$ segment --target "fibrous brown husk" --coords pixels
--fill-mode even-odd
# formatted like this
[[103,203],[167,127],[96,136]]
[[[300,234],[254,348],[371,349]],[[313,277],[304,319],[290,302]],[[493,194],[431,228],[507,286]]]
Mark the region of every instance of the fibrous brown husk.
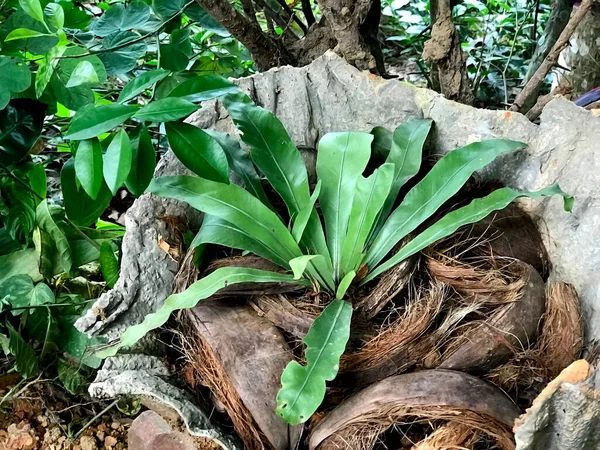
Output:
[[412,450],[445,450],[468,449],[472,449],[475,444],[479,439],[481,433],[470,425],[463,422],[458,422],[448,421],[436,429],[428,436],[413,447]]
[[440,312],[445,295],[443,286],[439,284],[434,284],[428,290],[418,293],[416,298],[410,300],[403,315],[388,325],[383,325],[375,337],[368,341],[357,351],[344,353],[340,361],[340,368],[341,372],[335,380],[335,385],[352,386],[363,386],[374,382],[391,375],[407,370],[420,362],[435,348],[437,337],[433,335],[424,336],[426,332],[432,325]]
[[261,295],[253,298],[250,305],[277,327],[282,329],[295,338],[302,339],[308,331],[314,320],[312,316],[307,314],[296,307],[284,295]]
[[405,422],[409,417],[413,421],[448,420],[465,424],[494,438],[498,447],[508,450],[514,449],[510,431],[513,422],[520,412],[505,394],[493,386],[477,378],[461,372],[435,369],[400,375],[387,378],[372,385],[347,399],[330,413],[315,426],[309,438],[309,450],[322,450],[339,448],[363,450],[371,448],[380,433],[398,422]]
[[225,304],[223,300],[206,300],[187,312],[189,323],[199,340],[197,357],[192,351],[189,357],[201,383],[209,387],[230,416],[239,435],[248,449],[268,449],[283,450],[295,447],[300,437],[302,426],[291,427],[275,415],[276,395],[280,385],[279,379],[285,367],[293,358],[289,347],[277,329],[268,321],[256,313],[250,306]]
[[526,348],[537,339],[539,324],[545,308],[545,291],[543,279],[534,268],[524,263],[520,263],[522,270],[522,276],[525,282],[517,300],[500,306],[489,318],[470,326],[461,332],[445,350],[440,368],[469,371],[480,373],[485,373],[506,362],[519,351]]

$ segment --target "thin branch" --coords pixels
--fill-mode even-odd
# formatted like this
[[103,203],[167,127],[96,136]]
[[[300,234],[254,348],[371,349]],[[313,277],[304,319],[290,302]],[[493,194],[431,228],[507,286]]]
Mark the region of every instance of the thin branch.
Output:
[[581,21],[589,11],[596,0],[584,0],[576,11],[575,11],[553,47],[542,63],[517,97],[513,105],[511,106],[510,111],[520,111],[532,95],[536,92],[538,87],[543,83],[546,76],[550,72],[557,61],[561,53],[568,45],[571,37]]
[[307,26],[296,16],[294,12],[289,6],[286,2],[285,0],[277,0],[277,1],[281,6],[288,14],[293,21],[297,23],[297,24],[302,30],[305,35],[307,31]]
[[302,10],[307,22],[309,28],[311,26],[316,22],[314,15],[310,1],[311,0],[302,0]]
[[526,116],[530,121],[534,121],[540,116],[543,109],[549,102],[558,96],[564,96],[568,94],[572,91],[572,87],[568,84],[559,84],[559,86],[553,90],[549,94],[539,97],[535,105],[527,112]]

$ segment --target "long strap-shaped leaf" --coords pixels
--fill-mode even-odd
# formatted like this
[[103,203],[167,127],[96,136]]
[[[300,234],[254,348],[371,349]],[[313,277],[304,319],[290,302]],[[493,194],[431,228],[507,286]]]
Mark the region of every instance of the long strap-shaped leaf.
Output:
[[359,177],[357,184],[348,225],[348,231],[343,243],[341,257],[341,270],[343,275],[358,269],[363,257],[363,249],[371,230],[390,191],[394,176],[394,164],[387,163],[377,169],[367,178]]
[[452,151],[442,158],[420,182],[408,192],[401,204],[394,210],[377,236],[367,254],[366,263],[371,268],[376,266],[391,250],[396,244],[432,215],[437,209],[457,192],[474,172],[484,167],[501,154],[514,151],[525,146],[523,143],[506,140],[490,140],[471,144]]
[[272,205],[266,195],[257,172],[252,162],[249,154],[241,148],[240,143],[236,140],[232,138],[226,133],[222,133],[208,128],[205,132],[214,138],[222,147],[226,155],[230,168],[241,180],[248,191],[253,195],[258,198],[266,205],[273,209]]
[[417,174],[420,168],[422,159],[423,148],[433,122],[429,119],[424,119],[420,120],[414,120],[401,124],[394,132],[392,137],[390,151],[385,162],[395,164],[395,170],[393,183],[388,196],[378,218],[377,223],[374,229],[376,235],[383,225],[393,207],[399,192],[402,187],[406,182]]
[[228,185],[204,179],[187,176],[170,176],[154,179],[147,190],[159,196],[172,198],[186,202],[195,208],[203,212],[223,219],[251,236],[283,260],[288,261],[302,254],[291,234],[273,211],[241,187],[233,184]]
[[341,133],[328,133],[320,140],[316,168],[317,174],[322,183],[319,199],[325,223],[327,243],[331,253],[335,280],[338,281],[342,278],[340,273],[342,245],[346,235],[357,181],[365,169],[370,157],[370,146],[373,136],[367,133],[349,132]]
[[230,223],[218,217],[207,214],[205,214],[204,219],[199,231],[190,245],[191,248],[196,247],[202,244],[215,244],[251,252],[257,255],[267,259],[284,268],[289,268],[288,261],[284,260],[276,253],[246,232],[241,230]]
[[574,202],[573,198],[561,190],[558,183],[547,188],[534,192],[521,192],[508,188],[501,188],[482,198],[475,199],[468,205],[451,212],[414,238],[392,257],[369,274],[361,283],[366,283],[397,264],[435,242],[453,233],[462,226],[474,223],[484,218],[492,212],[504,208],[519,197],[537,198],[544,196],[560,195],[564,197],[564,207],[565,211],[571,211]]
[[[291,217],[297,215],[310,201],[308,181],[308,175],[301,155],[297,149],[280,121],[270,112],[263,108],[257,106],[243,93],[227,94],[222,100],[235,124],[242,133],[242,140],[251,147],[251,155],[254,162],[286,204]],[[315,212],[310,217],[302,242],[306,248],[310,249],[314,253],[323,255],[328,263],[330,258],[321,224]]]
[[146,316],[142,323],[129,327],[121,336],[120,344],[98,352],[97,356],[104,358],[115,355],[120,348],[132,346],[150,331],[159,327],[165,323],[172,312],[182,309],[193,308],[198,302],[211,296],[221,289],[232,284],[252,282],[260,283],[271,282],[281,282],[307,285],[306,280],[296,280],[290,275],[276,273],[262,270],[234,267],[225,267],[216,270],[212,273],[192,284],[187,290],[182,293],[169,296],[157,311]]
[[316,410],[323,400],[326,388],[326,382],[334,379],[337,374],[339,366],[339,359],[344,350],[350,334],[350,324],[352,313],[352,307],[347,301],[335,300],[327,306],[313,324],[303,340],[306,345],[306,366],[301,365],[295,361],[290,362],[285,369],[281,377],[282,387],[277,396],[277,404],[276,413],[292,426],[306,421]]

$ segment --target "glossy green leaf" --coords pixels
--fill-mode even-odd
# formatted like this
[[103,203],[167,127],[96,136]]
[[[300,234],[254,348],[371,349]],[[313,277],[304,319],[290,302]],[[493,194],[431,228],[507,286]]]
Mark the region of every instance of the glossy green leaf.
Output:
[[350,271],[344,276],[340,282],[336,291],[336,300],[342,300],[346,294],[352,282],[356,276],[356,271]]
[[344,274],[358,270],[362,261],[364,249],[367,239],[388,196],[394,180],[394,164],[387,163],[379,167],[367,178],[359,176],[357,180],[348,223],[347,234],[343,241],[341,255],[341,273]]
[[293,259],[289,261],[289,265],[294,275],[294,279],[296,280],[300,279],[303,275],[310,261],[320,256],[318,255],[303,255]]
[[60,380],[66,390],[73,395],[80,395],[87,381],[87,377],[81,372],[80,368],[62,359],[59,359],[57,371],[59,380]]
[[197,2],[191,5],[184,11],[187,16],[199,26],[205,30],[210,31],[221,36],[226,37],[231,34],[217,21],[204,10]]
[[120,3],[113,4],[101,15],[99,19],[95,21],[92,27],[92,31],[98,36],[105,37],[118,32],[129,30],[143,26],[149,19],[151,15],[151,10],[149,6],[141,0],[134,0],[126,6]]
[[138,106],[129,105],[109,104],[107,105],[101,105],[84,111],[75,115],[72,120],[68,132],[65,136],[66,139],[79,140],[91,139],[120,125],[135,114],[138,110]]
[[18,308],[29,306],[34,286],[32,278],[24,274],[11,276],[0,283],[0,298],[3,303],[7,303],[11,306],[12,314],[15,315],[21,315],[25,310]]
[[100,251],[100,265],[103,277],[109,287],[112,288],[114,287],[119,277],[119,263],[112,247],[109,242],[105,242],[102,243]]
[[346,235],[357,181],[365,169],[369,160],[371,151],[370,147],[373,137],[368,133],[346,132],[342,133],[327,133],[319,142],[317,162],[316,166],[317,174],[322,183],[319,201],[322,210],[325,223],[327,242],[332,257],[334,273],[334,279],[338,281],[342,278],[341,269],[342,245]]
[[218,132],[212,129],[206,129],[205,132],[216,140],[222,148],[225,153],[230,170],[239,177],[248,192],[258,198],[266,205],[273,209],[269,200],[266,195],[258,174],[248,152],[244,151],[241,147],[239,141],[235,140],[225,133]]
[[34,246],[39,258],[39,271],[45,279],[51,278],[54,274],[54,267],[53,260],[55,251],[52,239],[48,233],[44,232],[39,227],[34,230],[33,237]]
[[97,138],[93,138],[80,141],[74,158],[75,162],[75,170],[77,178],[86,193],[95,201],[103,183],[103,170],[102,151],[101,146]]
[[37,357],[33,349],[8,322],[6,325],[9,331],[9,350],[15,357],[15,364],[17,372],[25,379],[29,378],[37,373],[39,369],[39,365]]
[[0,56],[0,110],[5,108],[11,99],[13,93],[17,93],[25,91],[31,84],[31,74],[26,64],[22,63],[15,59],[5,56]]
[[99,79],[97,74],[91,62],[83,60],[75,68],[72,73],[66,85],[64,85],[68,88],[85,85],[94,85],[98,83]]
[[[310,201],[308,177],[301,154],[297,149],[280,121],[270,112],[253,104],[251,100],[242,92],[234,94],[227,94],[222,100],[235,124],[242,133],[242,140],[251,147],[251,153],[252,159],[265,176],[271,185],[284,201],[292,217],[299,213]],[[312,253],[324,255],[327,266],[331,266],[329,250],[326,243],[324,233],[316,213],[311,215],[310,219],[303,237],[303,243]]]
[[44,14],[49,24],[55,28],[55,29],[60,30],[63,28],[65,21],[65,15],[63,7],[57,3],[48,3],[44,9]]
[[173,44],[161,44],[159,48],[160,48],[161,57],[160,64],[161,68],[170,70],[175,72],[184,71],[189,63],[189,57],[183,52]]
[[216,270],[209,275],[195,282],[183,293],[171,295],[157,311],[146,316],[142,323],[130,327],[123,333],[119,344],[108,349],[98,352],[98,356],[104,358],[115,355],[120,348],[132,346],[150,331],[157,328],[166,323],[171,313],[177,310],[193,308],[198,302],[211,296],[224,287],[239,283],[246,283],[251,282],[258,283],[273,282],[306,284],[295,280],[289,275],[254,269],[235,267],[224,267]]
[[25,13],[37,21],[44,23],[44,17],[42,8],[39,0],[19,0],[19,4]]
[[27,275],[36,282],[42,280],[42,276],[39,271],[38,254],[35,248],[24,248],[26,249],[19,250],[0,256],[0,283],[2,283],[13,276],[20,275]]
[[[102,48],[106,51],[98,55],[105,67],[107,72],[112,75],[117,75],[126,73],[135,68],[138,59],[145,56],[147,49],[146,43],[142,41],[137,40],[141,37],[137,34],[129,31],[121,31],[106,36],[102,41]],[[128,45],[124,44],[131,43]]]
[[[59,38],[55,36],[48,36],[34,39],[22,40],[17,40],[8,42],[4,41],[2,45],[3,52],[10,53],[16,53],[24,50],[33,55],[42,55],[58,44]],[[0,24],[0,42],[13,30],[17,28],[24,28],[48,34],[48,30],[43,23],[34,19],[21,9],[18,9],[8,16],[4,23]]]
[[229,183],[229,169],[226,154],[218,141],[201,129],[195,126],[183,123],[176,122],[174,123],[167,123],[165,126],[168,139],[172,150],[180,161],[189,169],[201,177],[211,180],[225,183]]
[[393,133],[387,129],[383,127],[374,127],[371,131],[371,133],[374,137],[371,147],[372,157],[378,161],[382,162],[386,160],[391,150]]
[[214,182],[209,180],[187,176],[171,176],[153,179],[149,187],[148,191],[160,196],[187,202],[193,207],[208,214],[218,217],[245,232],[260,242],[271,251],[286,261],[290,260],[302,254],[299,248],[287,228],[280,220],[275,213],[263,204],[256,198],[239,186]]
[[350,303],[339,300],[335,300],[328,305],[314,322],[303,341],[306,346],[305,355],[306,363],[305,367],[294,361],[290,362],[285,369],[281,377],[282,387],[277,396],[277,403],[276,414],[292,425],[296,425],[307,421],[317,409],[324,399],[326,388],[326,382],[334,379],[339,369],[339,360],[349,339],[352,308]]
[[35,78],[35,92],[38,99],[43,95],[53,75],[58,62],[58,58],[64,54],[67,48],[63,46],[55,46],[38,62],[38,69]]
[[44,283],[39,283],[34,286],[31,295],[30,306],[39,306],[51,304],[55,303],[55,298],[54,294],[50,288]]
[[131,169],[132,161],[132,151],[130,139],[124,129],[121,129],[114,137],[108,147],[103,157],[103,172],[106,183],[111,192],[115,195],[120,187],[125,183]]
[[212,99],[218,97],[231,93],[237,92],[240,88],[223,77],[216,75],[206,75],[192,78],[180,84],[169,93],[169,97],[179,97],[191,102],[199,102]]
[[118,98],[117,103],[124,103],[132,99],[142,93],[146,90],[151,88],[155,83],[166,77],[169,73],[169,71],[157,69],[146,72],[130,81],[121,91]]
[[82,187],[77,184],[73,157],[65,163],[61,172],[61,185],[64,201],[65,210],[69,219],[78,226],[88,226],[96,221],[109,204],[113,194],[104,182],[95,200],[88,196]]
[[39,228],[50,236],[57,251],[57,257],[61,264],[61,265],[65,272],[70,273],[72,266],[72,262],[71,249],[64,233],[56,221],[47,200],[43,200],[38,206],[36,210],[36,221]]
[[401,203],[388,218],[381,230],[375,238],[372,245],[367,254],[366,263],[368,267],[375,267],[394,247],[402,239],[415,229],[437,211],[439,207],[454,195],[464,184],[474,172],[486,166],[498,156],[525,147],[523,143],[506,140],[489,140],[474,143],[452,151],[443,157],[419,183],[409,191]]
[[43,359],[49,352],[58,350],[57,343],[60,337],[60,332],[57,321],[53,315],[51,309],[46,306],[41,308],[36,308],[30,311],[27,320],[25,328],[29,342],[34,341],[38,341],[41,345],[41,350],[38,346],[39,359]]
[[166,122],[175,121],[188,116],[199,108],[199,107],[185,100],[178,98],[166,98],[154,101],[153,101],[141,108],[134,116],[136,118],[143,121],[162,122]]
[[191,244],[190,247],[194,248],[204,244],[214,244],[246,251],[267,259],[284,268],[289,268],[288,261],[283,258],[267,246],[247,232],[242,230],[230,223],[218,217],[207,214],[205,214],[201,227]]
[[131,144],[132,156],[131,167],[125,183],[127,188],[133,195],[137,197],[143,194],[151,180],[156,166],[156,156],[149,132],[145,126],[141,125],[132,130],[129,135]]
[[188,0],[152,0],[152,8],[159,17],[164,20],[169,19],[178,14],[182,12]]
[[487,216],[492,212],[504,208],[517,198],[524,197],[534,199],[544,196],[563,195],[563,202],[565,211],[571,211],[574,201],[572,197],[561,190],[558,183],[547,188],[534,192],[522,192],[507,188],[501,188],[482,198],[474,199],[470,204],[447,214],[441,219],[414,238],[397,253],[374,270],[361,283],[366,283],[395,265],[426,247],[443,238],[452,234],[460,227],[477,222]]
[[19,28],[10,32],[6,38],[5,37],[5,42],[9,42],[14,40],[23,39],[29,39],[38,37],[42,37],[49,36],[49,34],[23,28]]
[[46,108],[43,104],[34,100],[26,99],[13,99],[7,107],[0,111],[0,163],[7,165],[11,165],[24,159],[41,134]]
[[61,316],[61,350],[85,365],[94,368],[99,368],[103,361],[94,355],[90,347],[104,342],[104,338],[90,338],[85,334],[76,329],[73,325],[78,316]]
[[298,244],[301,240],[309,220],[312,215],[316,213],[316,211],[314,207],[318,198],[320,194],[322,182],[319,179],[310,198],[310,202],[299,212],[293,220],[292,235]]
[[47,190],[47,180],[46,173],[44,165],[40,164],[34,164],[31,168],[27,173],[27,178],[28,176],[30,186],[38,196],[42,198],[46,198]]

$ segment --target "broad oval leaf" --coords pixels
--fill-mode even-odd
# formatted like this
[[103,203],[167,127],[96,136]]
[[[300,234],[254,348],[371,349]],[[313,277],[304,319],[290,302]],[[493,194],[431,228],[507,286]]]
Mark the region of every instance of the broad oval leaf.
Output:
[[197,127],[189,124],[181,123],[167,123],[165,127],[170,146],[177,157],[187,168],[201,177],[211,180],[225,183],[229,183],[229,169],[226,155],[218,141],[204,131]]
[[474,199],[470,204],[447,214],[441,219],[414,238],[397,253],[370,273],[362,282],[364,284],[417,252],[439,240],[453,233],[462,226],[474,223],[484,218],[494,211],[504,208],[517,198],[524,197],[534,199],[543,196],[561,195],[563,199],[564,209],[570,212],[573,206],[573,197],[562,191],[557,183],[547,188],[534,192],[522,192],[507,188],[498,189],[487,196],[482,198]]
[[104,182],[95,200],[88,196],[81,186],[78,186],[76,179],[74,158],[71,158],[65,163],[61,172],[61,188],[63,195],[65,208],[68,218],[74,223],[79,226],[88,226],[96,221],[109,204],[112,198],[112,194]]
[[5,303],[9,304],[11,308],[11,312],[14,316],[22,314],[25,310],[21,307],[27,307],[30,303],[32,294],[34,287],[33,281],[31,277],[25,274],[20,274],[9,277],[0,283],[0,299]]
[[99,83],[99,78],[91,62],[84,60],[79,63],[75,68],[71,74],[70,78],[65,86],[68,88],[79,86],[88,85],[94,85]]
[[37,21],[44,23],[44,17],[42,8],[39,0],[19,0],[19,4],[25,13]]
[[16,93],[24,91],[31,85],[31,74],[26,64],[21,63],[16,59],[5,56],[0,56],[0,110],[4,109],[11,99],[12,93]]
[[130,81],[123,89],[120,93],[118,98],[117,103],[124,103],[140,94],[151,87],[157,82],[166,77],[169,73],[169,71],[157,69],[146,72]]
[[9,345],[10,352],[15,356],[15,361],[16,371],[25,379],[26,379],[34,375],[38,372],[39,368],[38,358],[33,349],[8,322],[7,324],[10,338]]
[[105,241],[101,244],[99,261],[103,277],[109,287],[113,289],[119,277],[119,264],[112,247],[110,243]]
[[85,192],[95,201],[103,183],[103,172],[102,149],[100,144],[97,138],[80,141],[75,154],[75,171],[78,179]]
[[47,19],[48,23],[58,30],[60,30],[63,28],[65,20],[65,15],[63,7],[57,3],[48,3],[44,9],[44,14]]
[[49,34],[23,28],[19,28],[10,32],[5,39],[5,42],[21,39],[29,39],[39,37],[51,36]]
[[46,198],[47,190],[47,180],[45,168],[42,164],[34,164],[31,168],[27,173],[29,180],[30,187],[33,189],[40,198]]
[[187,67],[189,62],[189,57],[174,44],[161,44],[159,47],[161,55],[160,67],[166,69],[176,72],[184,71]]
[[169,97],[179,97],[191,102],[199,102],[215,98],[220,96],[238,91],[240,88],[223,77],[216,75],[205,75],[196,77],[183,82],[176,87],[169,93]]
[[110,6],[91,27],[94,34],[101,37],[105,37],[118,32],[140,27],[148,21],[151,15],[151,10],[149,6],[141,0],[134,0],[125,7],[123,4],[118,3]]
[[121,129],[114,137],[110,143],[103,157],[103,172],[106,183],[111,192],[115,195],[120,187],[124,184],[131,169],[132,159],[132,151],[130,139],[124,129]]
[[294,280],[291,275],[281,274],[262,270],[236,267],[224,267],[216,270],[209,275],[195,282],[183,293],[171,295],[157,311],[146,316],[142,323],[130,327],[123,333],[119,344],[97,353],[99,357],[104,358],[114,356],[120,348],[132,346],[150,331],[157,328],[166,323],[171,313],[177,310],[193,308],[198,302],[211,296],[224,287],[239,283],[246,283],[251,282],[255,283],[276,282],[301,284],[307,286],[306,282]]
[[165,98],[163,99],[153,101],[141,108],[134,116],[136,118],[143,121],[162,122],[166,122],[175,121],[188,116],[200,107],[183,99],[177,98]]
[[83,140],[93,138],[114,128],[121,124],[131,117],[138,111],[138,107],[131,105],[110,104],[108,105],[101,105],[84,111],[75,115],[72,120],[68,132],[65,136],[66,139],[77,140]]
[[57,253],[56,257],[65,272],[70,273],[72,266],[72,258],[70,245],[64,233],[56,221],[51,211],[46,198],[38,206],[36,210],[36,222],[41,231],[48,234],[52,239],[55,248]]
[[40,98],[43,94],[54,73],[55,68],[58,63],[56,59],[63,55],[67,48],[63,46],[55,46],[38,62],[38,70],[35,77],[35,88],[36,98]]
[[326,382],[334,379],[339,369],[339,360],[345,349],[350,333],[350,324],[352,313],[352,307],[350,303],[340,300],[335,300],[328,305],[314,322],[303,341],[306,346],[305,355],[306,365],[302,366],[295,361],[290,362],[285,369],[281,377],[282,387],[277,396],[277,404],[276,413],[291,425],[296,425],[307,421],[317,409],[324,399],[326,388]]
[[25,157],[38,139],[41,133],[46,109],[45,105],[34,100],[28,99],[13,99],[7,107],[0,111],[0,162],[6,165],[10,165],[20,161]]
[[148,186],[152,178],[156,164],[156,155],[149,132],[144,125],[140,125],[129,134],[131,145],[132,154],[131,167],[125,183],[128,190],[136,197],[142,195]]
[[459,190],[474,172],[486,166],[498,156],[525,147],[524,143],[507,140],[490,140],[474,143],[450,152],[441,159],[420,182],[409,191],[401,203],[388,218],[381,230],[375,238],[372,245],[367,254],[366,263],[368,267],[375,267],[393,248],[401,240],[431,216],[438,208],[459,191]]
[[327,133],[319,142],[316,170],[322,185],[319,200],[325,222],[327,241],[333,263],[334,279],[338,282],[342,276],[340,271],[342,246],[347,230],[357,181],[365,169],[369,160],[371,152],[370,146],[374,136],[367,133],[346,132],[342,133]]
[[129,31],[120,31],[108,35],[102,41],[102,47],[105,51],[97,55],[102,61],[108,73],[112,75],[117,75],[125,73],[135,68],[138,58],[142,58],[146,54],[147,46],[145,42],[139,41],[140,35]]

